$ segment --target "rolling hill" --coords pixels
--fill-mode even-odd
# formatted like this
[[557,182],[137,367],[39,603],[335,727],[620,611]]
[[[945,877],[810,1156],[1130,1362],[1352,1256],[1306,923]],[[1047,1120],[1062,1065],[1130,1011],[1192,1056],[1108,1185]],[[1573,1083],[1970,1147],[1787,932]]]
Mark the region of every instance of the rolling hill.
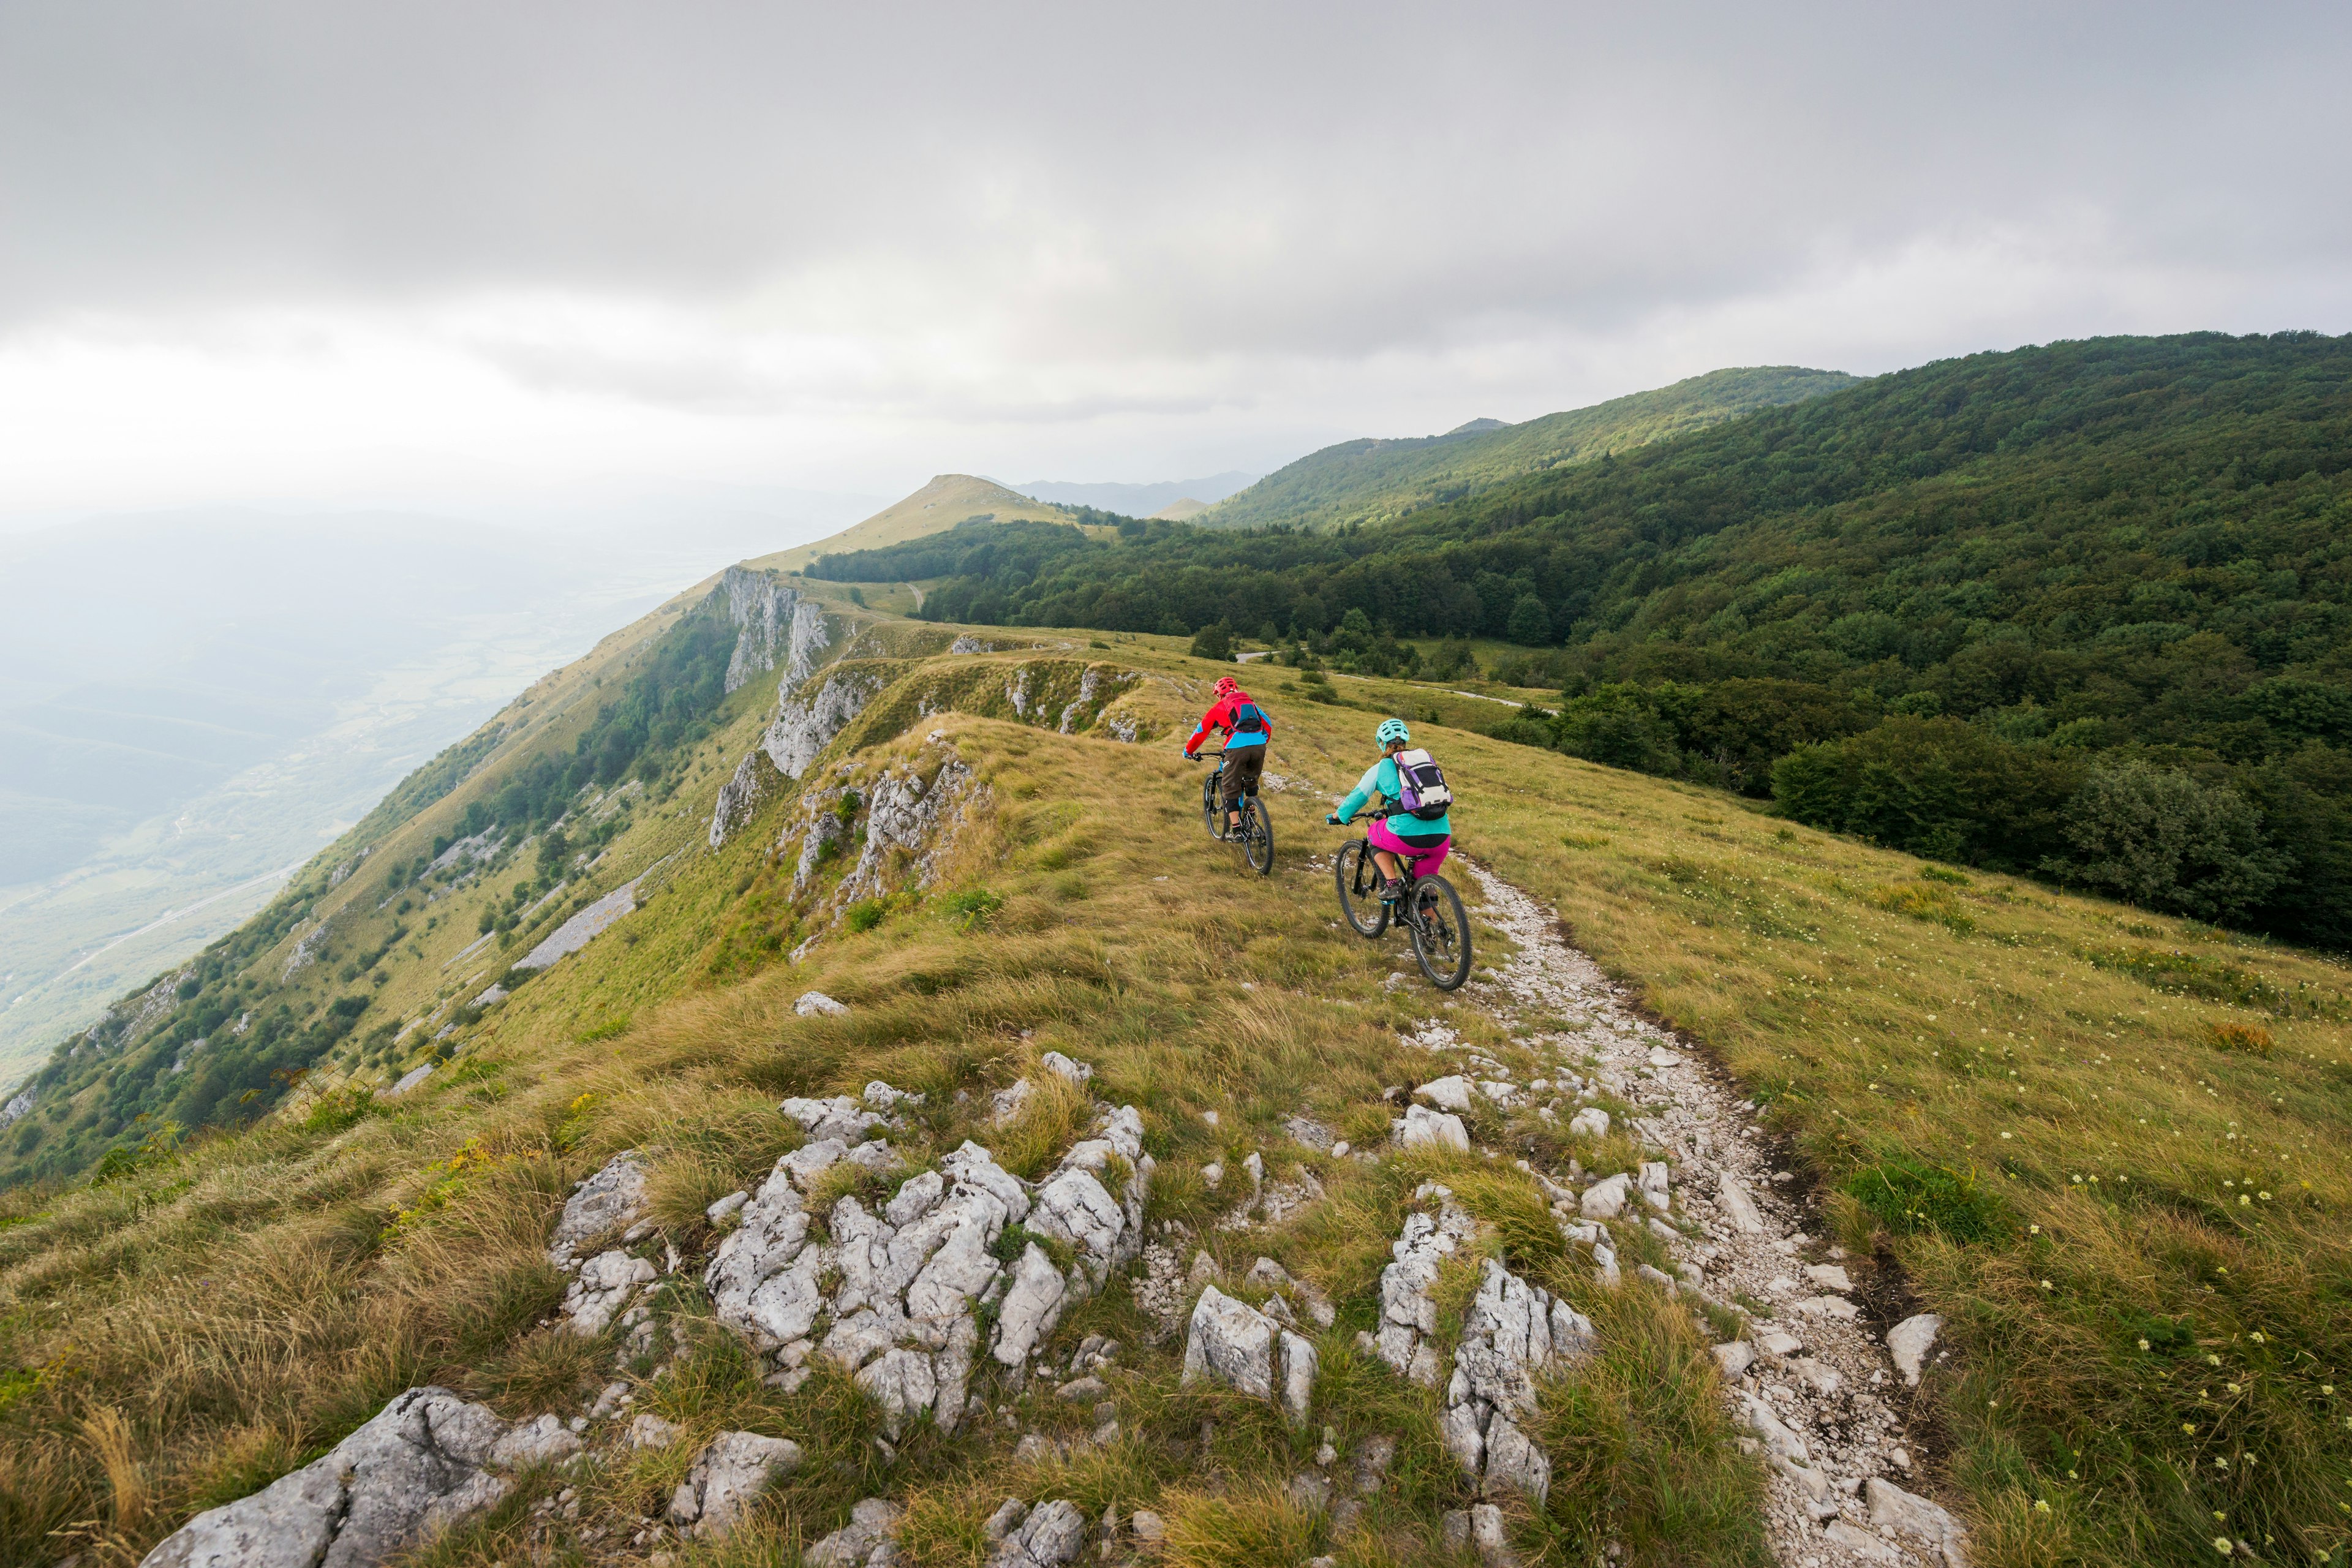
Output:
[[1036,500],[982,478],[951,474],[936,476],[921,489],[846,530],[819,541],[752,559],[745,564],[763,570],[796,572],[823,554],[878,548],[919,539],[975,518],[1001,521],[1068,521],[1069,514],[1061,504]]
[[1857,384],[1851,375],[1790,366],[1720,370],[1664,387],[1510,426],[1490,418],[1474,419],[1440,437],[1350,440],[1310,454],[1209,508],[1196,519],[1203,527],[1241,528],[1282,524],[1312,529],[1391,519],[1436,501],[1454,500],[1522,475],[1577,464],[1694,430],[1755,409],[1796,402]]
[[[2292,334],[2093,340],[1943,362],[1739,418],[1598,462],[1536,475],[1349,533],[1252,535],[1160,525],[1117,541],[1041,534],[1006,551],[982,527],[959,539],[964,574],[932,590],[923,613],[943,618],[1181,632],[1221,620],[1268,641],[1294,636],[1340,669],[1465,674],[1474,665],[1561,693],[1557,718],[1512,720],[1510,733],[1596,760],[1774,797],[1800,818],[1957,862],[2052,875],[2173,911],[2346,948],[2352,945],[2352,590],[2341,552],[2352,495],[2352,339]],[[887,552],[838,565],[843,579],[893,572]],[[1520,645],[1474,655],[1473,637]]]

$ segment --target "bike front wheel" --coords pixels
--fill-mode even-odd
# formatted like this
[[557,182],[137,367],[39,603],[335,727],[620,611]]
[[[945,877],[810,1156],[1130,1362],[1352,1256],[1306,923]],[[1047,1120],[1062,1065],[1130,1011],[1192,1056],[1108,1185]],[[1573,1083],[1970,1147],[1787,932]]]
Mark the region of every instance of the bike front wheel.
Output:
[[1262,877],[1270,876],[1274,862],[1274,844],[1270,820],[1262,802],[1253,796],[1245,798],[1243,810],[1244,852],[1247,864]]
[[1202,818],[1205,830],[1211,838],[1223,838],[1226,827],[1225,816],[1220,798],[1220,774],[1213,769],[1204,782],[1202,798]]
[[1423,973],[1441,992],[1455,990],[1468,979],[1473,962],[1471,936],[1466,912],[1457,892],[1447,879],[1438,876],[1418,883],[1412,894],[1415,918],[1408,923],[1412,948]]
[[1334,858],[1334,875],[1339,904],[1349,925],[1359,934],[1368,939],[1379,937],[1389,923],[1391,907],[1379,900],[1381,876],[1363,839],[1345,844]]

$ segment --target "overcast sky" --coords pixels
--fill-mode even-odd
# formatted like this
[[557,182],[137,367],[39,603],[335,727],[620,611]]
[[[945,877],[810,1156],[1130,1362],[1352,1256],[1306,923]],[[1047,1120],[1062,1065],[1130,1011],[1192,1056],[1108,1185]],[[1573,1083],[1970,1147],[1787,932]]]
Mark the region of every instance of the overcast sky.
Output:
[[0,517],[247,501],[499,510],[718,485],[900,493],[937,471],[1133,482],[1269,466],[1346,435],[1429,433],[1477,415],[1519,420],[1728,364],[1791,363],[1872,373],[1974,350],[2116,331],[2352,328],[2352,147],[2345,110],[2352,8],[2333,5],[1654,5],[873,6],[623,3],[10,0],[0,7]]

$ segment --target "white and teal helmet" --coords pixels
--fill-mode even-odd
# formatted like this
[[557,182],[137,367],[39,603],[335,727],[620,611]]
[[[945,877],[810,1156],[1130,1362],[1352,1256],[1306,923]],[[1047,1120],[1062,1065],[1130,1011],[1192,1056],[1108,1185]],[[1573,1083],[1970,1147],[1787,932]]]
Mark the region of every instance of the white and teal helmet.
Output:
[[1392,717],[1381,721],[1376,731],[1376,742],[1383,747],[1393,742],[1410,742],[1410,732],[1408,725],[1402,719]]

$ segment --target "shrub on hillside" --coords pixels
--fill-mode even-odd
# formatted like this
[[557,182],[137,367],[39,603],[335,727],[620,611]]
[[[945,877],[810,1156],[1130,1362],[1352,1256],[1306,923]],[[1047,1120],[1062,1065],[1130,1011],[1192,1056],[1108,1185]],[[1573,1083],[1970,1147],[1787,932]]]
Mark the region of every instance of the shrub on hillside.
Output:
[[2186,773],[2129,757],[2100,767],[2085,780],[2065,810],[2065,834],[2074,854],[2048,864],[2052,875],[2138,904],[2213,921],[2235,921],[2262,902],[2289,872],[2290,858],[2266,845],[2256,809],[2233,789],[2204,785]]
[[1231,626],[1221,620],[1202,626],[1194,633],[1189,651],[1191,657],[1220,662],[1232,662],[1234,649],[1234,636]]
[[1854,835],[1933,858],[2006,868],[2032,868],[2066,854],[2065,809],[2082,777],[2082,764],[2070,754],[2011,745],[1958,719],[1895,716],[1860,734],[1797,748],[1771,770],[1773,797],[1786,815],[1808,825]]

